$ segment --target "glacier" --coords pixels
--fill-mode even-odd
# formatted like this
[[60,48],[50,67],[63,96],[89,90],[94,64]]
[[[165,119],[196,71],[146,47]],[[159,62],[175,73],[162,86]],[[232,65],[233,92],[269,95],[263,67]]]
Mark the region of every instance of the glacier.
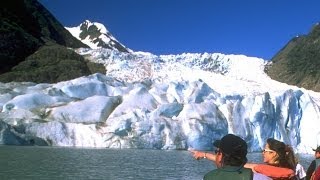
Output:
[[186,53],[178,55],[155,55],[145,52],[133,52],[125,53],[104,48],[90,49],[81,48],[74,50],[93,62],[103,64],[106,68],[106,74],[94,74],[54,84],[23,82],[0,83],[0,144],[9,145],[30,145],[117,148],[179,149],[184,150],[191,148],[201,150],[211,150],[213,141],[219,139],[227,133],[233,133],[245,139],[251,152],[261,151],[267,138],[274,137],[292,146],[296,152],[305,153],[313,153],[312,149],[320,144],[320,93],[289,85],[272,80],[264,71],[264,67],[270,62],[263,59],[241,55],[226,55],[218,53]]

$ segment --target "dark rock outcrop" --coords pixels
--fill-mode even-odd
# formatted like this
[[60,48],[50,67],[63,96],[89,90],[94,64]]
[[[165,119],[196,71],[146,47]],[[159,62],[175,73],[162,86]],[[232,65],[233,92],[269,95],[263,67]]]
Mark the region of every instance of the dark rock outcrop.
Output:
[[83,47],[89,47],[70,34],[48,10],[36,0],[12,0],[8,1],[0,1],[0,6],[0,74],[10,71],[12,67],[13,67],[25,60],[25,58],[35,52],[40,47],[49,42],[51,42],[68,47],[76,48]]
[[26,60],[20,63],[16,66],[12,68],[12,71],[0,75],[0,82],[11,82],[13,81],[20,82],[51,83],[55,83],[72,79],[83,76],[86,76],[98,72],[105,73],[105,69],[103,65],[99,64],[91,63],[85,60],[82,56],[67,48],[63,46],[55,44],[50,45],[46,45],[42,46],[39,50],[34,53],[26,58]]
[[306,35],[293,38],[287,45],[283,48],[271,59],[272,63],[266,69],[267,74],[273,79],[278,81],[316,91],[320,92],[320,25],[316,24],[312,29],[310,33]]

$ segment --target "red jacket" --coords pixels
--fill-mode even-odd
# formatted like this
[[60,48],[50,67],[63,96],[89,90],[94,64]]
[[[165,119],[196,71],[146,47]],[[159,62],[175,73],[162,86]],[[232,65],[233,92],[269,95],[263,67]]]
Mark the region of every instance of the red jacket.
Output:
[[254,167],[254,171],[258,172],[259,173],[263,174],[273,179],[286,179],[288,180],[294,178],[295,174],[295,172],[291,169],[287,168],[283,168],[270,165],[261,164]]

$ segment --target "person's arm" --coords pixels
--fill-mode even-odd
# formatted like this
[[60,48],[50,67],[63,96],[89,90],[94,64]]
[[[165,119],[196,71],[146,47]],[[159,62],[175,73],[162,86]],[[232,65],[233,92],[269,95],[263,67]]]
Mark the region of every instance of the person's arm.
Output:
[[311,178],[312,174],[315,170],[316,166],[316,164],[315,160],[313,160],[307,170],[306,177],[307,180],[309,180]]
[[253,172],[255,172],[254,168],[259,164],[251,163],[247,163],[243,166],[246,168],[248,168],[252,169]]
[[263,174],[271,178],[276,179],[290,179],[294,177],[295,175],[295,171],[292,169],[281,167],[274,166],[265,164],[257,164],[254,168],[254,170],[255,172]]
[[202,151],[192,150],[189,151],[193,153],[193,157],[198,160],[201,159],[205,158],[212,161],[216,161],[216,155],[214,154]]
[[[193,153],[193,157],[198,160],[201,159],[205,158],[207,159],[215,162],[216,160],[216,156],[215,154],[202,151],[192,150],[188,150]],[[252,171],[256,172],[254,170],[254,167],[258,165],[259,164],[250,163],[246,163],[244,166],[244,167],[252,169]]]

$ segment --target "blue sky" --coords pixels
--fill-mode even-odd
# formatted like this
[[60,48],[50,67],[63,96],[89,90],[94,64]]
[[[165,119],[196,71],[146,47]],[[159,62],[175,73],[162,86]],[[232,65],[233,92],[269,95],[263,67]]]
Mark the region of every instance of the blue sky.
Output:
[[207,52],[212,53],[217,52],[227,54],[243,54],[249,56],[259,57],[265,59],[270,59],[294,37],[298,35],[307,34],[315,23],[320,22],[320,15],[319,10],[320,4],[320,0],[89,0],[39,0],[63,25],[68,27],[77,26],[86,19],[104,24],[114,37],[127,47],[135,51],[143,51],[150,52],[157,55],[162,54],[179,54],[185,52],[200,53]]

